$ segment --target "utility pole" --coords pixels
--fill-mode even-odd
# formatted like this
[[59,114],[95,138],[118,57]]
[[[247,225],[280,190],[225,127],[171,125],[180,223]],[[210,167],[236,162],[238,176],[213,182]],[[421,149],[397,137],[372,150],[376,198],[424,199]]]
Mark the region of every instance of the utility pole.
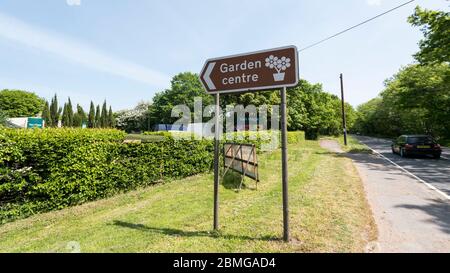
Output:
[[344,92],[343,76],[342,72],[340,75],[341,93],[342,111],[343,130],[344,132],[344,143],[346,147],[347,145],[347,131],[346,120],[345,109]]

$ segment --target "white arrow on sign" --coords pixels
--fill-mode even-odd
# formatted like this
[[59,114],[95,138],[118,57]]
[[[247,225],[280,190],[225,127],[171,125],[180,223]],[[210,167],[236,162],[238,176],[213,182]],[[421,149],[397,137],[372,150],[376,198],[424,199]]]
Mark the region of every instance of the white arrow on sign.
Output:
[[216,88],[213,82],[210,77],[211,74],[214,68],[216,63],[214,62],[213,62],[209,64],[207,69],[204,75],[204,79],[206,83],[211,90],[215,90]]

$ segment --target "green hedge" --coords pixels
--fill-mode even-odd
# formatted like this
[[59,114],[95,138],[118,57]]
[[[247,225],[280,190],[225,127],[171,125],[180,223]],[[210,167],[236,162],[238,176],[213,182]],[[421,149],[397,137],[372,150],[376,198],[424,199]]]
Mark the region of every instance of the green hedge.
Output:
[[189,176],[210,170],[212,165],[212,152],[213,146],[211,141],[175,140],[167,137],[158,142],[138,144],[124,144],[125,133],[115,130],[60,129],[28,130],[0,129],[0,223],[23,217],[39,212],[62,208],[113,195],[113,194],[148,185],[170,178],[177,178]]

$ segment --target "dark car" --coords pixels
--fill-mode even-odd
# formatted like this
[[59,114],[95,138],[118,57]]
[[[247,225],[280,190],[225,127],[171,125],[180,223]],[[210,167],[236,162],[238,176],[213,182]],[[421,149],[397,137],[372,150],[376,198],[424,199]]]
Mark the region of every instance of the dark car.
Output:
[[402,135],[392,142],[392,150],[393,154],[398,153],[400,156],[405,157],[412,155],[428,155],[432,156],[437,159],[439,159],[442,151],[440,146],[433,137],[426,135]]

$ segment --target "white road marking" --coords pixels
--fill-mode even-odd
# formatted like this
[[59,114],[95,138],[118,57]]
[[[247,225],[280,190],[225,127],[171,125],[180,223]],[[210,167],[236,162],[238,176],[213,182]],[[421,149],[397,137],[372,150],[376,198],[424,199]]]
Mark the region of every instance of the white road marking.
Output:
[[364,142],[360,141],[362,143],[370,149],[371,151],[380,156],[395,166],[408,174],[416,179],[420,182],[424,184],[429,188],[432,190],[436,191],[438,194],[442,195],[445,199],[450,200],[450,196],[438,189],[434,186],[415,175],[399,165],[388,158],[377,151],[373,149],[366,144]]

